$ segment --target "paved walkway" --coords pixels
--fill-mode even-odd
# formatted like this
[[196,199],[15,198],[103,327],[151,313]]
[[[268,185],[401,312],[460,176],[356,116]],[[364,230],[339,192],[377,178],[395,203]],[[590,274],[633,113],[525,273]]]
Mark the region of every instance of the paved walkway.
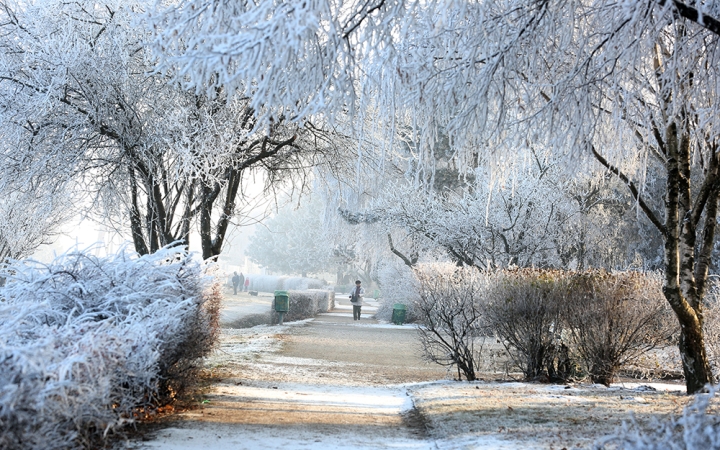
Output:
[[[252,296],[247,292],[240,292],[236,295],[225,292],[223,299],[223,305],[220,314],[220,320],[221,326],[227,327],[247,316],[258,314],[265,314],[270,311],[272,303],[274,297],[272,293],[261,292],[256,296]],[[345,295],[340,293],[336,293],[336,307],[332,312],[327,313],[338,317],[349,318],[352,322],[352,307]],[[363,317],[368,318],[377,312],[378,301],[370,298],[365,300],[365,304],[362,309]]]
[[227,326],[249,315],[258,314],[267,314],[270,310],[273,298],[273,294],[269,293],[261,293],[257,296],[252,296],[245,292],[240,292],[236,295],[226,292],[224,295],[222,308],[220,314],[220,320],[221,326]]
[[[443,368],[423,362],[419,355],[415,327],[379,323],[369,317],[376,309],[371,300],[364,308],[361,321],[353,321],[351,304],[340,297],[333,312],[322,314],[314,319],[277,326],[264,326],[241,330],[224,329],[220,349],[208,363],[218,379],[209,389],[201,408],[179,414],[168,426],[152,434],[147,442],[128,442],[125,448],[142,449],[264,449],[268,448],[299,449],[329,448],[350,449],[402,448],[407,449],[428,449],[434,446],[424,438],[424,428],[417,420],[406,384],[445,378],[446,372]],[[234,315],[258,308],[264,299],[256,297],[248,304],[240,305],[246,295],[233,302],[222,313],[232,321]]]

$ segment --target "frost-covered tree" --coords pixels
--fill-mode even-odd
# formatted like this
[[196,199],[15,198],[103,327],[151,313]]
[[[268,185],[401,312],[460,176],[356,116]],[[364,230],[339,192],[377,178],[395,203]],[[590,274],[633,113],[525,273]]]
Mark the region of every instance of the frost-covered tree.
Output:
[[66,167],[58,167],[44,153],[34,150],[32,141],[17,140],[17,136],[8,136],[12,126],[3,121],[8,117],[0,114],[0,128],[6,132],[0,134],[8,139],[0,139],[0,262],[4,263],[9,259],[20,259],[30,256],[40,245],[52,242],[60,231],[61,226],[67,222],[74,213],[73,202],[78,196],[75,192],[76,183],[72,180],[71,171]]
[[[110,2],[99,4],[85,2],[71,3],[49,1],[45,2],[3,2],[0,6],[0,24],[4,39],[0,52],[0,89],[3,130],[3,147],[20,144],[17,158],[25,163],[20,168],[28,172],[51,169],[56,173],[77,178],[85,190],[98,193],[94,210],[110,217],[128,217],[137,251],[146,253],[181,237],[182,231],[171,232],[173,224],[163,220],[163,208],[158,208],[153,196],[161,195],[171,205],[181,197],[169,189],[161,192],[160,170],[165,167],[165,141],[172,132],[166,125],[178,117],[178,97],[164,79],[147,74],[150,68],[142,51],[143,27],[132,28],[139,3],[123,5]],[[138,199],[147,209],[142,226]],[[167,133],[164,137],[152,132],[164,124]]]
[[[488,152],[498,167],[514,159],[515,150],[540,143],[562,155],[590,155],[626,183],[637,204],[661,234],[665,244],[665,296],[677,316],[681,330],[679,346],[689,392],[697,392],[712,378],[704,348],[702,329],[702,303],[715,234],[719,189],[717,148],[720,123],[717,68],[720,7],[717,3],[652,0],[625,2],[554,0],[528,3],[511,0],[484,2],[445,0],[310,1],[298,3],[268,1],[239,3],[216,0],[186,0],[174,5],[162,15],[157,49],[165,56],[166,67],[178,67],[191,85],[204,90],[218,85],[252,97],[255,109],[262,112],[257,124],[268,124],[277,117],[292,117],[299,121],[323,111],[331,116],[345,111],[373,112],[377,126],[394,132],[397,117],[409,116],[423,142],[415,156],[421,164],[432,164],[432,144],[441,128],[450,139],[459,168],[472,166],[477,152]],[[661,189],[647,189],[651,165],[657,165]],[[661,214],[646,198],[665,199]],[[574,165],[583,158],[568,157],[568,164]]]
[[176,241],[188,242],[191,229],[197,225],[204,257],[216,257],[222,249],[227,231],[242,202],[244,189],[250,175],[258,176],[270,186],[294,180],[303,183],[311,167],[335,155],[339,147],[330,139],[331,134],[308,123],[301,125],[279,118],[260,131],[255,130],[255,114],[248,99],[229,96],[220,88],[210,96],[186,88],[155,70],[155,62],[145,49],[151,26],[142,20],[145,2],[68,2],[50,1],[0,3],[0,27],[6,41],[0,49],[0,99],[6,147],[15,142],[29,142],[27,154],[41,153],[43,161],[80,179],[93,200],[90,213],[102,221],[110,221],[131,236],[139,254],[151,253]]
[[43,244],[51,243],[60,231],[60,227],[70,219],[72,210],[70,203],[71,197],[65,192],[50,192],[38,189],[26,190],[16,186],[6,189],[0,200],[0,262],[4,262],[10,259],[21,259],[29,256]]
[[490,171],[479,169],[474,172],[474,181],[461,190],[419,190],[408,184],[394,184],[379,196],[369,216],[391,230],[399,228],[414,240],[410,246],[396,245],[390,239],[391,250],[409,265],[417,261],[419,253],[429,254],[433,248],[440,249],[456,263],[486,269],[509,266],[570,268],[582,270],[587,267],[625,268],[640,258],[642,267],[653,267],[660,243],[658,239],[648,239],[627,195],[617,190],[622,187],[602,174],[567,180],[551,161],[535,161],[500,179],[494,179]]
[[311,199],[298,207],[293,203],[288,203],[275,215],[258,227],[251,238],[246,253],[253,261],[275,272],[287,275],[301,274],[304,278],[309,274],[316,274],[322,272],[335,272],[335,265],[332,260],[332,247],[329,243],[329,236],[324,226],[324,205],[316,199]]

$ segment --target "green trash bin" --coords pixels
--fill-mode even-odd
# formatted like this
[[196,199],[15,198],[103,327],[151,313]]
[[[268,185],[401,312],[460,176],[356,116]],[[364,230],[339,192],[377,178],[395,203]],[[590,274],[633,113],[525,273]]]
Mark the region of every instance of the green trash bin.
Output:
[[274,293],[275,298],[274,305],[275,310],[279,315],[279,324],[283,324],[284,315],[289,311],[289,296],[287,291],[281,290],[276,290]]
[[406,316],[406,305],[397,303],[393,305],[392,322],[397,325],[401,325],[405,322]]

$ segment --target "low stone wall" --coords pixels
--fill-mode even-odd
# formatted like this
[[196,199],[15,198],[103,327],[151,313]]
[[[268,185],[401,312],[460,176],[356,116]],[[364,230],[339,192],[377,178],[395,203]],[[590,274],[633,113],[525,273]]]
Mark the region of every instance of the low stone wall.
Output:
[[[317,289],[310,289],[306,290],[292,290],[288,291],[289,301],[289,310],[284,317],[284,321],[292,321],[301,320],[313,317],[317,314],[323,312],[328,312],[334,308],[335,300],[335,293],[332,291]],[[279,315],[275,310],[274,299],[271,307],[272,323],[275,324],[279,322]]]

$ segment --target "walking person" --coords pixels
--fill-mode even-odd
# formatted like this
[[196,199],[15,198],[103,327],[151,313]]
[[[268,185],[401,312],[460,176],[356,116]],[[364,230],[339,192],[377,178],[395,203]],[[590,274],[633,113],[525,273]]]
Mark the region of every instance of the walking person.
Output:
[[248,291],[250,283],[250,281],[249,277],[246,277],[244,283],[244,291]]
[[361,285],[361,281],[357,280],[355,283],[356,286],[350,294],[351,303],[353,306],[353,316],[354,320],[360,320],[361,312],[361,308],[363,304],[362,300],[365,292],[363,287]]
[[234,272],[234,276],[232,278],[232,286],[233,284],[234,294],[232,295],[237,295],[238,286],[241,286],[241,281],[240,276],[236,273],[238,272]]

